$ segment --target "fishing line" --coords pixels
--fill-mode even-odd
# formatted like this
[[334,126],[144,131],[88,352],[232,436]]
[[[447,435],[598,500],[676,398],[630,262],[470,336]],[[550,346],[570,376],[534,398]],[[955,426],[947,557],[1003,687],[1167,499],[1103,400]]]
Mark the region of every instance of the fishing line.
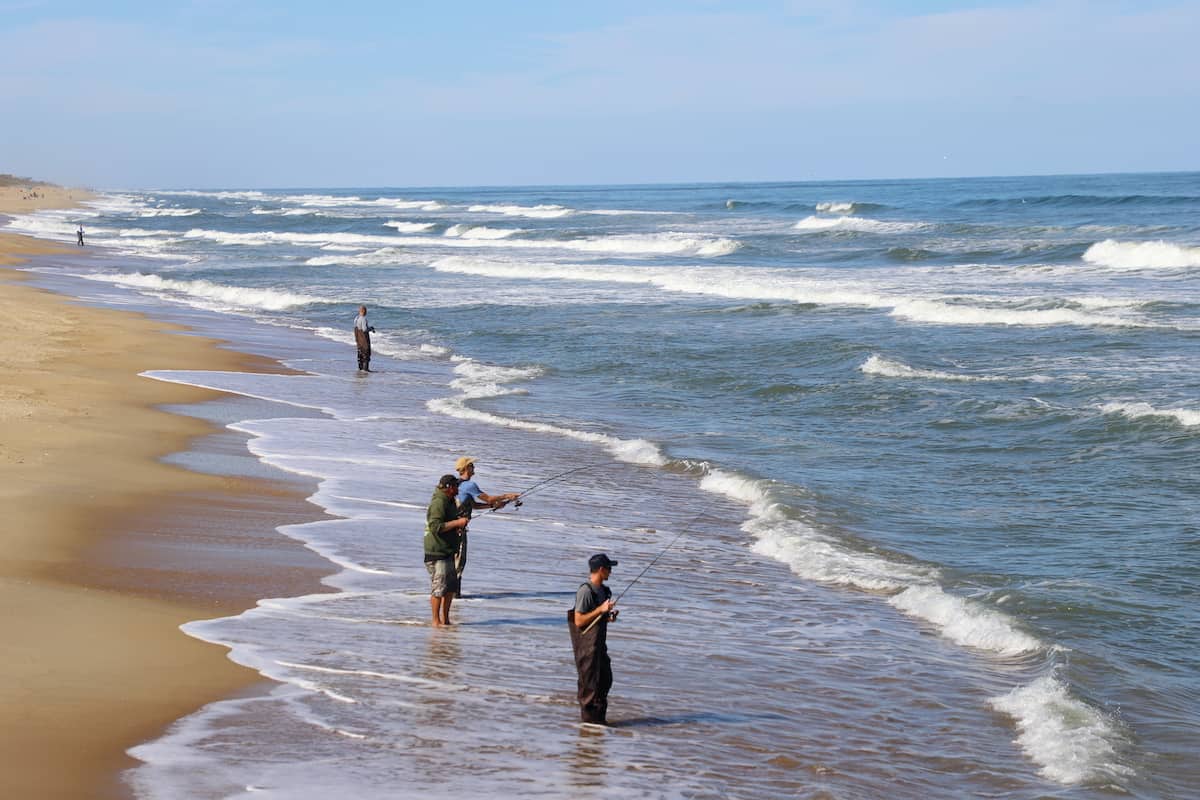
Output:
[[[611,461],[597,462],[573,468],[541,480],[522,491],[518,494],[518,498],[515,504],[520,506],[520,500],[554,482],[573,474],[586,470],[603,466],[611,466],[617,462]],[[499,510],[499,508],[491,508],[488,513],[493,513]]]
[[[693,524],[707,513],[713,503],[709,503],[693,518],[687,524],[663,549],[617,596],[612,602],[614,607],[619,601],[674,544],[681,537],[691,528]],[[581,632],[585,634],[593,628],[604,615],[599,615]]]

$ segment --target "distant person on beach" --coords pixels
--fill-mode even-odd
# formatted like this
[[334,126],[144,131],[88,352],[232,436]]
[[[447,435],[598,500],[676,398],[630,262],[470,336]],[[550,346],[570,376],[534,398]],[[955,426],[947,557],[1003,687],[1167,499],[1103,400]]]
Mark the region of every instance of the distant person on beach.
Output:
[[455,475],[448,474],[441,477],[429,503],[424,538],[424,562],[431,579],[431,592],[430,601],[433,625],[438,627],[450,624],[450,611],[453,599],[459,591],[458,576],[454,567],[454,559],[461,539],[465,534],[469,519],[459,515],[455,500],[460,481]]
[[[474,479],[475,469],[475,458],[463,456],[456,461],[455,469],[460,481],[456,498],[460,516],[470,519],[474,510],[485,508],[499,509],[519,499],[519,494],[509,493],[497,495],[489,495],[482,490]],[[467,536],[463,534],[455,559],[455,569],[459,582],[459,590],[461,594],[461,583],[467,557]]]
[[370,373],[371,345],[370,334],[376,331],[367,321],[367,306],[360,306],[359,312],[354,321],[354,334],[357,348],[358,370]]
[[81,224],[79,224],[77,230],[77,245],[83,248],[84,244],[84,232],[83,228]]
[[589,558],[589,580],[581,585],[577,592],[574,608],[568,611],[568,624],[578,676],[577,695],[581,710],[581,721],[585,723],[607,725],[608,696],[613,679],[606,639],[608,623],[616,620],[618,612],[614,607],[611,591],[605,582],[618,562],[601,553]]

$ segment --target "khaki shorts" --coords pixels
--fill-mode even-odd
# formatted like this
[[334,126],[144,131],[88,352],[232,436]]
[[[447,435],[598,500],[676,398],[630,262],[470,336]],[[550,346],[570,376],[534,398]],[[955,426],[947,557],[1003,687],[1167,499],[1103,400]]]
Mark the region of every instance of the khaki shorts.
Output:
[[431,579],[431,596],[440,598],[448,594],[457,595],[460,587],[458,575],[455,570],[453,556],[424,563]]

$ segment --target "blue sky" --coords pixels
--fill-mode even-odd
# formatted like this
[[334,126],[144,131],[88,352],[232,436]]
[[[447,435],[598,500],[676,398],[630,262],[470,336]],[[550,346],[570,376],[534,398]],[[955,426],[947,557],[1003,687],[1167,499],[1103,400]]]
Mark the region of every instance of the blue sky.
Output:
[[670,2],[299,2],[51,2],[0,0],[0,171],[100,187],[316,187],[753,181],[1178,170],[1200,170],[1200,2],[1052,0],[973,2],[817,0]]

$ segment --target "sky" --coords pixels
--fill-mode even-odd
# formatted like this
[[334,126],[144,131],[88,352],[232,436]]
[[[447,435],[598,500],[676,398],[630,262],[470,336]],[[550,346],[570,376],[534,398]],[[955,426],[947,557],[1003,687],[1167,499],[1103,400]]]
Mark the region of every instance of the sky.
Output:
[[0,0],[0,172],[99,188],[250,188],[652,183],[813,180],[1199,170],[1200,156],[1200,3],[1196,0],[945,0],[696,0],[692,2],[531,0],[507,2],[160,0],[156,2]]

